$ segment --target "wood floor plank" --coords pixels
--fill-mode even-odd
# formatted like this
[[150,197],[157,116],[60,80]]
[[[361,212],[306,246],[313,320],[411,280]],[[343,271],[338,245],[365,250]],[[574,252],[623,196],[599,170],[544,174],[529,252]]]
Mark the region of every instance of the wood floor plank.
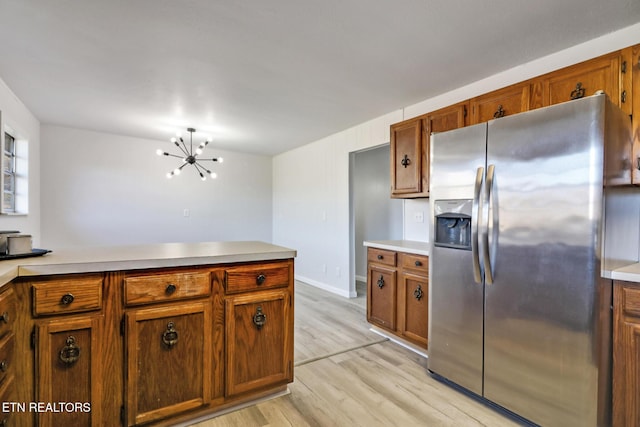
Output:
[[193,425],[193,427],[280,427],[297,426],[306,427],[344,426],[383,427],[441,426],[448,427],[511,427],[519,424],[472,398],[432,378],[426,368],[425,358],[370,331],[367,323],[364,300],[349,300],[297,282],[295,302],[295,334],[294,338],[296,367],[294,382],[289,385],[290,394],[270,400]]

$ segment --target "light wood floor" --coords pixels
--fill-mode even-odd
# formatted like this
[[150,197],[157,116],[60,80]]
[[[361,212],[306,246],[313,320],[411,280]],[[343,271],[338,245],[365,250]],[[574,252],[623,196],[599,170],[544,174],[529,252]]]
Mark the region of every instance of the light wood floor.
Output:
[[364,426],[371,427],[386,426],[488,426],[492,427],[513,426],[517,424],[492,409],[430,377],[426,369],[426,359],[370,331],[366,319],[365,298],[348,299],[337,296],[297,281],[295,307],[295,381],[289,385],[290,394],[264,402],[193,425],[193,427],[323,426]]

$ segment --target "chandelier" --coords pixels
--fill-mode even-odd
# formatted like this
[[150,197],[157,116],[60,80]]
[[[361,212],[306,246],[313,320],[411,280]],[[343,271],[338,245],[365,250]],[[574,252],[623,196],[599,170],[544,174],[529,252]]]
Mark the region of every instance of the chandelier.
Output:
[[190,143],[188,147],[181,136],[171,138],[171,141],[179,148],[182,153],[179,155],[169,153],[160,149],[156,150],[157,155],[162,156],[161,155],[179,158],[182,160],[182,164],[167,174],[167,178],[171,178],[175,175],[179,175],[184,167],[187,165],[193,165],[200,176],[201,180],[205,181],[208,175],[215,180],[217,175],[199,162],[208,161],[222,163],[224,158],[197,158],[202,153],[204,148],[212,141],[208,138],[197,147],[194,152],[193,145],[193,134],[197,130],[193,128],[187,128],[187,130],[190,134]]

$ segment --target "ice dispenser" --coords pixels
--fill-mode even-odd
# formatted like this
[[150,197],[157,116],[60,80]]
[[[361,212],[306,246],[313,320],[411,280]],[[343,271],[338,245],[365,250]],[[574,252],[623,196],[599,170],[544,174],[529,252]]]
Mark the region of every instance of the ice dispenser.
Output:
[[434,241],[434,245],[444,247],[467,250],[471,250],[471,214],[473,201],[465,199],[463,200],[438,200],[434,202],[435,232]]

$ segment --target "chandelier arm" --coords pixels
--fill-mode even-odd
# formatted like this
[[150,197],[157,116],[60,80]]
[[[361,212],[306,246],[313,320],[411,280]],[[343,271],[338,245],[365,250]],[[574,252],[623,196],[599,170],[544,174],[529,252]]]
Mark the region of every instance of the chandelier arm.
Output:
[[175,157],[177,158],[184,159],[184,156],[181,156],[169,153],[164,153],[165,156]]

